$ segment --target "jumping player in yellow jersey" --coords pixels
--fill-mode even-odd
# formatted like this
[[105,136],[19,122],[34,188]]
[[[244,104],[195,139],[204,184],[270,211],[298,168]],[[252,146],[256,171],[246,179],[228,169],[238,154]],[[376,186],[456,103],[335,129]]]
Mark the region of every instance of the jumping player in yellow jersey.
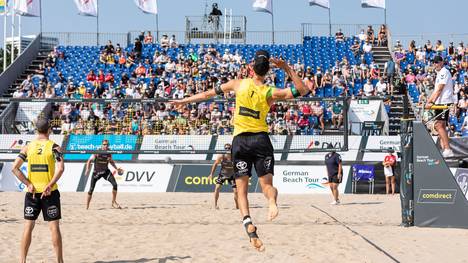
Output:
[[[257,229],[253,224],[250,215],[247,195],[249,179],[252,167],[255,167],[263,193],[268,201],[269,206],[268,219],[272,220],[278,216],[277,197],[277,189],[273,187],[274,157],[274,151],[268,133],[269,129],[265,120],[272,104],[278,100],[291,99],[308,94],[308,89],[298,76],[282,59],[270,59],[269,53],[263,49],[256,52],[254,62],[252,66],[255,74],[253,78],[240,80],[241,79],[232,80],[211,90],[180,100],[170,101],[175,105],[180,107],[188,103],[203,101],[224,93],[235,92],[236,96],[236,105],[234,117],[234,136],[231,149],[233,159],[240,211],[243,218],[243,224],[253,246],[260,251],[264,249],[263,244],[256,233]],[[270,68],[270,62],[275,66],[285,71],[295,84],[290,88],[280,89],[264,85],[265,78]]]
[[[64,164],[62,152],[59,146],[49,139],[50,129],[49,121],[45,119],[40,119],[36,122],[37,134],[37,138],[22,148],[20,153],[14,162],[12,171],[19,180],[27,186],[27,191],[25,198],[24,211],[25,227],[21,243],[21,262],[26,262],[26,259],[31,241],[32,232],[35,226],[35,222],[42,210],[44,220],[49,222],[49,226],[52,236],[52,240],[56,255],[57,262],[63,262],[62,241],[59,223],[61,216],[60,194],[56,183],[60,178],[64,170]],[[20,169],[20,168],[26,160],[28,164],[28,172],[27,179]]]

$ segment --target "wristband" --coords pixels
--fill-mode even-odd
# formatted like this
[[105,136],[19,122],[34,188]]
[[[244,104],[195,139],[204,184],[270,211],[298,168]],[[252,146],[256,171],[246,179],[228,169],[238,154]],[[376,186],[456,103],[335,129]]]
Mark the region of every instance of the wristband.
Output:
[[300,92],[295,88],[297,87],[292,86],[290,89],[294,98],[300,97],[301,96]]

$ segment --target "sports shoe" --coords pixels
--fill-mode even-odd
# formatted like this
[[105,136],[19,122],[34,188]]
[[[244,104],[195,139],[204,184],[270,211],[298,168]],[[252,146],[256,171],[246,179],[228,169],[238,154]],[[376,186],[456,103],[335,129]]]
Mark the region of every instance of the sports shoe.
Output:
[[445,149],[442,154],[444,158],[449,158],[454,156],[454,154],[452,150],[450,149]]

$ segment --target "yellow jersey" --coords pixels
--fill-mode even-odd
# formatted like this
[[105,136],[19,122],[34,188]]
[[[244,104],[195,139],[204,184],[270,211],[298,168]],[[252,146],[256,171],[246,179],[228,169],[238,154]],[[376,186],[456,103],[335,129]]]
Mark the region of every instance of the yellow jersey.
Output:
[[239,88],[236,93],[236,105],[234,117],[234,136],[247,132],[255,133],[264,132],[270,131],[266,122],[266,117],[270,109],[270,106],[267,100],[272,96],[273,88],[265,85],[257,86],[251,78],[242,80]]
[[[28,145],[27,150],[28,172],[28,178],[35,188],[37,193],[42,193],[47,185],[52,179],[54,175],[55,171],[55,156],[53,152],[54,142],[50,140],[32,140]],[[58,189],[57,184],[54,184],[51,189],[53,191]]]

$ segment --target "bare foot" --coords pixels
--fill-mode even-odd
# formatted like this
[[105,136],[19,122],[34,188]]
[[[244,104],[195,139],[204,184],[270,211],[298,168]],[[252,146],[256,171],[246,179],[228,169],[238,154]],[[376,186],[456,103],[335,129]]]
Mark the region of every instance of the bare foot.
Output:
[[[250,238],[250,242],[255,249],[260,252],[266,251],[262,241],[258,238]],[[256,231],[256,230],[255,226],[251,225],[249,225],[248,228],[248,233],[251,233]]]
[[217,204],[214,208],[217,210],[219,210],[219,206]]
[[121,207],[117,202],[113,202],[115,203],[112,203],[112,208],[117,209],[121,209]]
[[279,211],[276,203],[270,203],[269,207],[268,216],[268,220],[271,221],[277,217],[279,213]]

